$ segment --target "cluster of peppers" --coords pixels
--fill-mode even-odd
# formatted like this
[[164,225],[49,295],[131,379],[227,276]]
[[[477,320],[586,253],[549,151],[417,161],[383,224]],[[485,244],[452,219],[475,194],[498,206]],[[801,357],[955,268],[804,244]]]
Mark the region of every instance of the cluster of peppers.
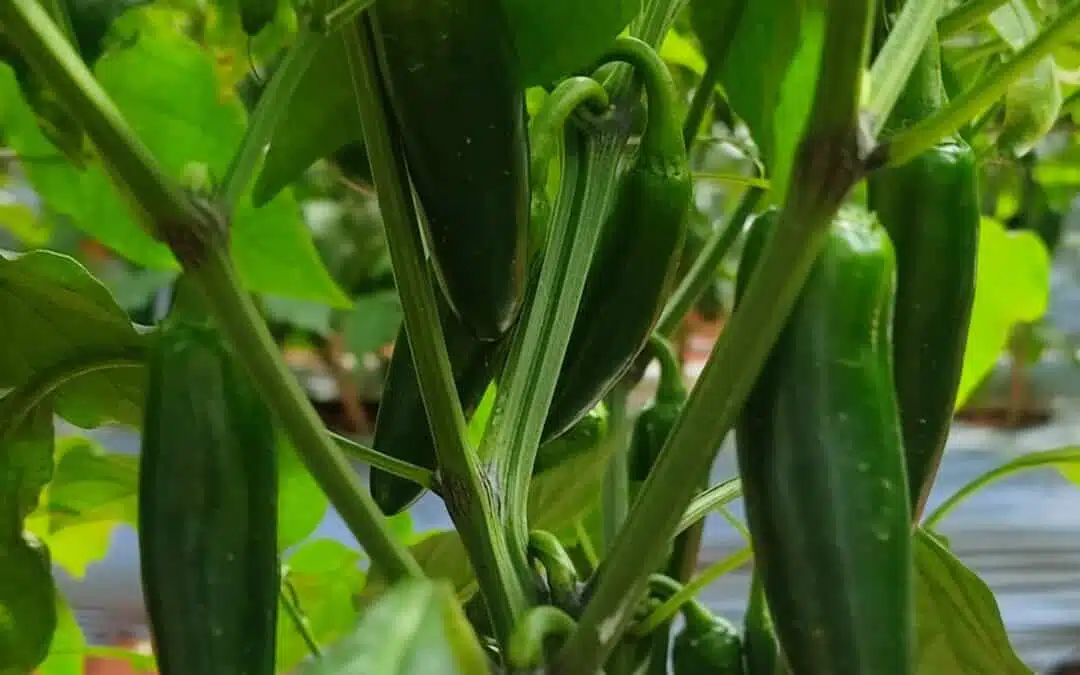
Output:
[[[973,295],[978,216],[976,173],[971,149],[956,136],[902,166],[876,172],[869,179],[867,205],[848,204],[838,213],[820,256],[745,406],[736,430],[740,475],[756,562],[743,634],[692,599],[681,607],[685,623],[670,645],[675,673],[841,675],[907,675],[912,671],[911,524],[921,510],[942,453],[958,382]],[[588,77],[569,78],[553,90],[530,126],[501,4],[495,0],[429,3],[402,0],[375,4],[370,12],[379,67],[422,216],[418,234],[426,245],[455,387],[467,416],[502,370],[511,337],[538,277],[548,218],[545,169],[564,126],[581,105],[609,106],[603,86]],[[139,489],[140,563],[159,668],[164,675],[196,672],[271,675],[281,571],[276,546],[277,482],[273,426],[266,409],[220,335],[198,312],[176,311],[159,327],[151,352]],[[692,189],[673,80],[657,54],[643,42],[621,36],[601,61],[628,61],[643,82],[649,110],[640,143],[600,234],[544,429],[537,467],[571,451],[557,441],[578,435],[594,444],[592,412],[649,345],[663,373],[655,400],[636,420],[629,462],[632,489],[646,479],[687,397],[677,362],[663,339],[651,336],[678,272]],[[568,633],[586,590],[557,538],[534,531],[528,552],[544,579],[550,602],[529,612],[508,648],[507,662],[523,669],[539,666],[550,637]],[[383,453],[437,471],[437,459],[404,326],[386,377],[373,445]],[[890,130],[916,122],[945,103],[936,38],[930,42],[890,121]],[[410,507],[424,488],[373,468],[369,483],[377,505],[389,516]],[[737,279],[737,301],[775,221],[775,210],[760,215],[751,225]],[[680,584],[668,574],[650,587],[654,603]],[[635,657],[667,672],[667,641],[661,659],[640,656],[655,651],[643,642]]]

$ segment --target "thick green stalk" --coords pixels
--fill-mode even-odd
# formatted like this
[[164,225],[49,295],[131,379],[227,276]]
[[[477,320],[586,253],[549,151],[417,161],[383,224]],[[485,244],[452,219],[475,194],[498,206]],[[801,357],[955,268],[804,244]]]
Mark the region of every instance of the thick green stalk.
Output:
[[[74,49],[36,0],[3,0],[0,4],[0,23],[6,35],[34,70],[47,81],[59,100],[81,124],[99,151],[109,162],[111,170],[136,197],[154,229],[150,234],[167,242],[173,250],[194,238],[199,242],[212,242],[218,239],[217,223],[206,217],[167,174],[130,127]],[[181,250],[178,255],[182,263],[184,257]]]
[[1028,73],[1044,58],[1075,35],[1080,28],[1080,2],[1073,2],[1062,6],[1058,13],[1043,29],[1037,37],[1026,44],[1007,61],[989,71],[975,85],[952,100],[946,107],[888,139],[875,153],[889,166],[900,166],[931,147],[947,135],[955,132],[968,122],[976,117],[1006,93],[1011,84]]
[[766,190],[753,186],[746,189],[736,207],[721,226],[712,233],[687,273],[681,281],[662,311],[656,330],[666,338],[670,338],[678,328],[682,320],[715,277],[717,269],[738,238]]
[[33,0],[13,0],[0,3],[0,24],[35,69],[46,79],[63,105],[75,116],[108,162],[112,172],[119,176],[155,229],[168,244],[206,298],[216,321],[235,348],[245,368],[252,374],[261,393],[309,469],[356,538],[391,579],[422,574],[417,563],[395,539],[372,500],[359,483],[351,466],[326,434],[321,421],[285,363],[249,296],[240,287],[229,259],[223,226],[213,212],[200,207],[170,180],[130,128],[73,49],[61,38],[54,25]]
[[376,68],[370,28],[366,19],[345,26],[348,62],[392,262],[393,272],[403,308],[410,348],[415,361],[422,398],[435,443],[443,499],[467,549],[478,576],[491,620],[501,644],[507,645],[514,625],[531,603],[527,589],[515,568],[505,534],[505,527],[496,514],[492,490],[481,470],[478,454],[468,445],[465,418],[456,394],[437,307],[436,296],[426,264],[406,167]]
[[872,136],[877,137],[883,128],[929,39],[935,27],[945,0],[924,0],[920,2],[905,2],[882,48],[872,63],[869,82],[870,90],[869,99],[865,109],[870,119]]
[[507,530],[512,550],[521,564],[528,538],[527,494],[532,471],[541,436],[584,287],[589,265],[603,222],[603,212],[595,207],[605,200],[596,196],[597,184],[604,185],[603,177],[578,167],[578,163],[587,163],[596,145],[603,145],[604,139],[586,142],[575,129],[567,128],[565,136],[564,178],[549,231],[535,295],[525,312],[513,341],[489,427],[483,438],[481,455],[493,458],[493,471],[500,483]]
[[635,501],[626,524],[598,573],[598,582],[580,620],[579,627],[561,653],[555,673],[593,673],[602,665],[626,628],[650,573],[662,566],[669,542],[698,485],[696,477],[707,474],[721,443],[732,426],[819,253],[836,210],[862,173],[862,151],[858,143],[857,112],[874,8],[873,0],[834,0],[828,4],[823,57],[811,115],[797,151],[791,185],[780,215],[776,235],[767,243],[746,291],[745,299],[723,331],[654,468]]
[[621,381],[604,399],[609,411],[608,426],[608,438],[604,441],[614,446],[609,455],[610,459],[605,475],[602,498],[604,541],[609,544],[613,542],[628,513],[630,496],[627,452],[628,452],[630,428],[628,410],[629,388]]
[[226,210],[231,210],[246,187],[260,159],[264,149],[318,48],[324,39],[341,39],[336,35],[328,37],[315,32],[306,25],[302,24],[295,42],[275,71],[259,98],[255,109],[250,117],[245,134],[235,154],[217,191],[217,196]]

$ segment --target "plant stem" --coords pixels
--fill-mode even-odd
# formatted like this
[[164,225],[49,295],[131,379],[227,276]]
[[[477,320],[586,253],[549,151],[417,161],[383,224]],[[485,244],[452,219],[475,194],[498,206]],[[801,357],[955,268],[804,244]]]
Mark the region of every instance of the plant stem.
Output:
[[372,467],[377,468],[420,485],[429,490],[439,491],[434,472],[429,469],[395,458],[368,447],[333,431],[328,431],[330,436],[341,450],[351,457]]
[[628,437],[630,431],[628,409],[629,389],[620,381],[606,397],[609,415],[607,443],[611,443],[615,447],[607,454],[610,458],[604,479],[602,502],[604,541],[609,544],[613,542],[626,517],[629,508]]
[[832,217],[863,171],[857,129],[858,104],[873,18],[874,0],[833,0],[828,6],[823,56],[810,117],[795,156],[792,178],[774,237],[767,242],[742,302],[720,336],[654,467],[634,502],[630,516],[597,574],[598,583],[580,619],[579,627],[560,654],[556,674],[593,673],[603,664],[628,624],[649,575],[663,564],[669,542],[703,475],[707,475],[723,439],[730,430],[806,280],[825,239]]
[[944,5],[944,0],[906,1],[882,48],[874,60],[870,74],[870,95],[865,109],[870,118],[872,136],[876,137],[880,133],[937,24],[937,20]]
[[681,281],[662,311],[656,330],[662,335],[669,338],[674,334],[683,319],[716,276],[717,269],[738,238],[765,191],[756,187],[751,187],[744,191],[737,206],[722,225],[712,232],[690,269]]
[[409,553],[394,537],[378,508],[344,455],[331,439],[296,379],[281,358],[280,353],[250,296],[240,286],[226,251],[214,250],[202,267],[188,273],[205,298],[218,326],[234,346],[237,357],[252,376],[278,422],[287,433],[301,458],[343,520],[374,562],[393,581],[406,577],[423,575],[421,569]]
[[681,589],[659,606],[634,628],[636,634],[645,635],[674,617],[683,605],[690,601],[710,584],[721,577],[739,568],[752,559],[752,550],[748,547],[744,547],[735,553],[711,565],[683,585]]
[[1054,50],[1075,35],[1080,28],[1080,2],[1073,2],[1063,6],[1037,37],[1026,44],[1008,60],[988,72],[970,89],[957,96],[946,107],[890,138],[877,151],[883,155],[888,166],[902,165],[931,147],[948,134],[955,132],[966,123],[976,117],[1003,95],[1014,81],[1025,75]]
[[738,478],[733,478],[709,488],[695,496],[685,511],[676,528],[676,535],[684,531],[707,516],[711,512],[729,503],[741,495],[741,484]]
[[464,543],[481,586],[490,617],[500,644],[507,645],[515,623],[531,603],[526,586],[516,570],[505,535],[505,527],[495,513],[493,493],[482,471],[478,456],[468,444],[465,419],[456,393],[437,307],[436,292],[427,269],[407,171],[377,72],[368,18],[345,26],[348,62],[383,221],[395,280],[402,303],[409,344],[416,366],[421,395],[435,444],[443,499]]
[[937,27],[939,37],[943,40],[962,31],[987,17],[1008,0],[967,0],[947,12],[938,20]]
[[1057,465],[1076,463],[1080,458],[1080,448],[1072,446],[1052,450],[1029,453],[992,469],[973,479],[955,492],[933,511],[923,522],[923,528],[928,530],[933,528],[961,502],[979,490],[997,481],[1023,471]]
[[275,71],[259,98],[240,145],[235,154],[217,191],[217,197],[227,210],[231,211],[247,185],[265,147],[284,113],[293,94],[308,68],[314,55],[325,40],[342,39],[338,36],[324,36],[313,31],[302,22],[296,41]]
[[77,119],[109,164],[112,171],[137,198],[155,230],[150,235],[168,241],[194,237],[200,240],[211,240],[216,236],[215,227],[167,174],[129,126],[72,46],[35,0],[3,0],[0,4],[0,27],[33,69],[47,81],[61,103]]
[[287,367],[250,297],[242,290],[231,264],[221,224],[213,213],[199,206],[170,180],[130,128],[80,58],[62,38],[34,0],[11,0],[0,3],[0,25],[36,70],[44,76],[63,105],[76,117],[106,160],[109,171],[119,177],[158,234],[164,239],[206,298],[211,311],[226,336],[305,463],[356,538],[391,579],[422,574],[418,564],[394,538],[371,498],[363,489],[350,465],[326,434],[321,421]]
[[684,145],[689,150],[695,139],[709,105],[715,94],[715,88],[719,76],[720,64],[713,60],[709,60],[704,73],[696,88],[686,115],[683,128]]
[[310,625],[298,606],[290,592],[295,592],[287,581],[283,584],[280,596],[282,605],[298,633],[308,648],[310,654],[316,657],[321,656],[321,650],[311,631]]
[[593,207],[599,201],[594,194],[598,176],[586,172],[585,165],[597,142],[584,140],[577,129],[567,128],[565,133],[563,173],[534,295],[522,317],[512,343],[494,406],[491,421],[482,441],[481,455],[493,458],[492,470],[500,482],[510,545],[521,569],[528,536],[527,494],[537,451],[584,287],[590,260],[601,230],[604,214]]

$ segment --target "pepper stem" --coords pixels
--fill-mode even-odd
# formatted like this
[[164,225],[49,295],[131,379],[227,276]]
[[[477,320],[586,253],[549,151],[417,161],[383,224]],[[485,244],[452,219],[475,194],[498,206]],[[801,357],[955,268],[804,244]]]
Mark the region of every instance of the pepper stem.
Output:
[[648,348],[653,357],[658,361],[660,368],[660,376],[655,396],[656,404],[680,404],[686,399],[687,391],[683,378],[683,374],[681,365],[675,354],[670,342],[659,334],[654,333],[649,337]]
[[649,44],[635,37],[618,37],[601,59],[601,63],[612,61],[623,61],[631,65],[643,81],[647,97],[648,111],[648,122],[640,143],[640,155],[647,157],[662,157],[681,166],[685,165],[686,152],[680,127],[672,121],[678,119],[676,108],[678,99],[675,82],[669,70],[661,57]]

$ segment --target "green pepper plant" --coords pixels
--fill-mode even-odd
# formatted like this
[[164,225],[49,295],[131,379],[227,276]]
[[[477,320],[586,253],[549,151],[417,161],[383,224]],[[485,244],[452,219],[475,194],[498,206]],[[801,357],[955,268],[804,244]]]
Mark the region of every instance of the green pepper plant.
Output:
[[[283,673],[871,675],[1031,672],[1011,647],[992,594],[935,530],[944,515],[975,490],[1018,470],[1080,462],[1073,448],[1025,455],[982,476],[927,513],[953,416],[992,368],[1014,329],[1045,314],[1050,258],[1074,184],[1061,177],[1080,149],[1068,126],[1080,98],[1065,69],[1080,31],[1080,3],[1061,0],[199,0],[0,0],[0,178],[21,176],[41,199],[41,216],[0,197],[0,222],[23,244],[0,257],[0,556],[0,673],[78,673],[92,654],[50,569],[80,573],[104,555],[114,525],[134,524],[153,655],[109,651],[166,675]],[[323,350],[342,332],[361,358],[393,342],[369,436],[357,438],[327,424],[287,363],[281,337],[306,336]],[[62,252],[35,228],[84,234],[114,262],[141,270],[161,301],[132,315],[103,263]],[[698,596],[710,582],[749,563],[754,568],[742,627],[712,614]],[[688,384],[678,344],[691,314],[726,318],[699,376]],[[115,423],[140,432],[139,457],[116,454],[81,436],[58,438],[55,417],[87,430]],[[704,517],[719,510],[746,540],[744,549],[701,567]],[[453,527],[433,533],[413,533],[408,509],[427,493],[444,505]],[[357,545],[312,537],[331,506]],[[710,485],[710,470],[731,436],[739,473]],[[631,403],[654,362],[661,374],[654,398],[639,414]],[[356,369],[336,368],[338,387],[354,406]],[[745,524],[725,511],[741,498]]]

